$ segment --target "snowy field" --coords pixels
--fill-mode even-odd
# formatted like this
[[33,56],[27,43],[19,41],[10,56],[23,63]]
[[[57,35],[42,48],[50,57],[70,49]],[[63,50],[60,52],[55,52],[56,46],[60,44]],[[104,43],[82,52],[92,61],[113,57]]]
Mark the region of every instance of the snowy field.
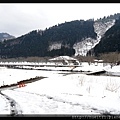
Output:
[[[115,114],[119,115],[120,113],[120,77],[118,76],[111,76],[99,75],[101,76],[87,75],[79,72],[73,73],[75,72],[61,71],[54,71],[36,70],[15,69],[3,67],[0,67],[0,86],[4,85],[9,84],[15,83],[21,80],[23,80],[36,77],[37,76],[42,76],[47,78],[45,78],[28,84],[24,87],[12,89],[1,90],[0,99],[0,114],[3,115],[7,115],[11,114],[11,109],[10,100],[6,99],[5,95],[11,99],[13,101],[16,108],[13,110],[16,110],[17,114],[26,115],[31,115],[29,114],[36,115],[57,115],[55,114],[64,115],[78,114],[81,115],[90,115]],[[74,69],[78,70],[91,71],[105,70],[111,73],[119,75],[120,70],[120,66],[113,66],[111,69],[110,65],[103,66],[102,64],[98,64],[97,66],[93,64],[91,65],[86,64],[88,63],[83,63],[81,67],[77,67]]]

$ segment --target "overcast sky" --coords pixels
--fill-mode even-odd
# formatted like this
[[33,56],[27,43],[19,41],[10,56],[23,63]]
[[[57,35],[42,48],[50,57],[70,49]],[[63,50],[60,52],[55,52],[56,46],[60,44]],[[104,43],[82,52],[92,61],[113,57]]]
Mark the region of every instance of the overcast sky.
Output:
[[58,24],[70,21],[76,20],[80,20],[97,19],[102,18],[105,16],[112,15],[116,13],[120,13],[120,4],[118,3],[0,3],[0,33],[5,32],[6,32],[13,36],[18,37],[27,33],[28,33],[33,30],[37,30],[39,29],[43,30],[47,28],[51,27],[54,25],[58,25]]

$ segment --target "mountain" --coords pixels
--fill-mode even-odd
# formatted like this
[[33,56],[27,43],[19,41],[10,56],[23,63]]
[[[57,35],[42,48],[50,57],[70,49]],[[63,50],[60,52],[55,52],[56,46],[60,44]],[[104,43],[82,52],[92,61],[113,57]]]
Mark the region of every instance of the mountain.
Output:
[[3,42],[5,40],[9,40],[15,38],[15,37],[7,33],[0,33],[0,42]]
[[99,41],[100,43],[102,37],[103,37],[107,30],[108,30],[113,26],[114,26],[116,20],[119,18],[120,14],[120,13],[116,13],[118,14],[111,15],[106,17],[105,16],[102,18],[98,19],[95,21],[94,22],[94,30],[97,35],[97,39],[96,40],[89,38],[84,39],[82,42],[78,42],[78,43],[74,45],[74,49],[76,50],[75,55],[76,57],[76,55],[80,55],[85,56],[89,54],[92,55],[90,54],[94,55],[94,54],[96,55],[94,52],[96,52],[98,48],[97,47],[95,51],[94,51],[94,47],[97,45],[99,45]]
[[89,38],[96,39],[97,35],[94,31],[94,25],[93,27],[94,21],[92,20],[86,20],[88,21],[81,20],[77,20],[75,21],[67,22],[50,27],[50,28],[43,31],[41,30],[36,30],[32,31],[29,33],[17,38],[7,41],[0,43],[0,54],[2,58],[5,57],[5,58],[14,57],[19,57],[38,56],[42,57],[46,56],[55,56],[64,55],[68,55],[70,56],[75,54],[75,50],[73,48],[74,44],[81,41],[86,38]]
[[92,49],[93,47],[94,49],[94,46],[98,44],[103,36],[105,32],[113,26],[115,22],[115,19],[112,19],[105,22],[99,21],[94,21],[93,27],[94,25],[94,31],[97,35],[97,37],[95,39],[88,37],[81,41],[76,43],[75,45],[74,43],[74,48],[76,52],[75,51],[75,56],[79,55],[86,56],[88,51]]
[[98,56],[99,54],[113,52],[120,52],[120,16],[119,19],[116,19],[115,24],[108,30],[106,32],[103,37],[102,37],[100,42],[98,42],[100,43],[96,45],[93,49],[95,56]]
[[64,55],[75,56],[81,55],[86,56],[88,52],[94,48],[101,43],[101,40],[110,29],[116,24],[116,20],[119,18],[120,14],[119,13],[117,14],[112,15],[102,18],[101,18],[95,21],[92,19],[86,20],[77,20],[56,25],[44,30],[34,30],[28,33],[17,38],[12,39],[8,41],[6,41],[0,42],[0,52],[1,58],[23,57],[36,56],[42,57],[51,56],[51,57],[56,56],[60,56]]

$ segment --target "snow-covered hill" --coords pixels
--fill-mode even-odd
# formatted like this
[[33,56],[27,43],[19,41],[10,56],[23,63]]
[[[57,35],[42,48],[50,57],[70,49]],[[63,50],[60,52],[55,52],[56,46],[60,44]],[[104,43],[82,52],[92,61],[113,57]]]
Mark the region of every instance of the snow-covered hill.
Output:
[[15,38],[15,37],[7,33],[0,33],[0,41],[8,40],[11,39]]
[[[88,37],[90,38],[86,38],[84,39],[83,37],[82,41],[78,42],[73,45],[73,47],[75,50],[75,56],[79,55],[86,56],[87,52],[97,44],[99,43],[101,38],[104,36],[105,32],[113,26],[115,22],[115,19],[111,19],[104,22],[102,21],[95,21],[94,24],[94,29],[96,34],[97,32],[97,39],[95,39]],[[57,42],[52,42],[49,46],[49,48],[48,48],[50,51],[54,49],[61,49],[62,43],[63,42],[55,43]],[[69,48],[69,45],[68,46]]]
[[[18,57],[41,56],[41,57],[52,56],[64,55],[75,56],[79,55],[86,56],[89,50],[93,48],[99,43],[101,39],[104,35],[107,30],[111,30],[110,29],[115,23],[116,18],[112,18],[106,17],[108,18],[101,19],[95,20],[97,21],[91,20],[86,20],[88,21],[81,20],[83,21],[79,20],[68,22],[63,23],[52,27],[43,31],[36,30],[24,35],[20,37],[7,42],[1,43],[0,52],[1,50],[1,58],[7,57],[5,58],[12,57]],[[95,51],[93,51],[91,55],[94,54]]]
[[115,21],[114,19],[112,20],[110,20],[106,22],[99,21],[95,21],[94,25],[94,29],[97,34],[97,39],[88,38],[84,39],[80,42],[75,43],[73,47],[75,50],[75,56],[79,55],[86,56],[87,52],[97,44],[98,44],[101,38],[102,36],[103,38],[104,33],[110,28],[114,25]]

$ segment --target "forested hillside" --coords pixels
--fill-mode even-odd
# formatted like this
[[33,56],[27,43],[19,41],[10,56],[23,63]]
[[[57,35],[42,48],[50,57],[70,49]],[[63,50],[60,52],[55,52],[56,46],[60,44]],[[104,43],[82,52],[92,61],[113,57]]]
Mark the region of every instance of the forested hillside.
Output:
[[9,40],[15,38],[15,37],[7,33],[0,33],[0,42],[1,42],[5,40]]
[[93,50],[96,56],[97,55],[103,53],[116,52],[120,52],[120,19],[117,19],[114,25],[107,31],[106,32],[103,37],[102,37],[100,42],[98,42],[100,43],[96,45]]
[[[81,21],[76,20],[76,21],[67,22],[60,24],[56,25],[45,30],[34,30],[27,34],[12,40],[6,41],[0,43],[0,52],[1,58],[19,57],[38,56],[42,57],[47,56],[55,56],[64,55],[68,55],[70,56],[75,54],[75,50],[73,48],[74,43],[80,41],[84,38],[90,37],[94,39],[96,39],[96,34],[94,31],[94,26],[93,28],[94,21],[92,20],[86,20],[88,21],[80,20]],[[54,49],[54,46],[51,50],[51,45],[53,44],[55,43],[59,44],[57,48]]]
[[5,40],[0,42],[0,58],[7,58],[28,57],[51,57],[63,55],[74,56],[84,55],[82,56],[88,55],[92,55],[99,56],[97,55],[101,53],[116,52],[120,52],[120,18],[119,20],[120,13],[119,13],[117,14],[116,14],[101,18],[95,21],[93,20],[95,19],[83,20],[76,20],[55,25],[44,30],[38,29],[40,30],[34,30],[28,33],[17,38],[14,38],[9,40]]

